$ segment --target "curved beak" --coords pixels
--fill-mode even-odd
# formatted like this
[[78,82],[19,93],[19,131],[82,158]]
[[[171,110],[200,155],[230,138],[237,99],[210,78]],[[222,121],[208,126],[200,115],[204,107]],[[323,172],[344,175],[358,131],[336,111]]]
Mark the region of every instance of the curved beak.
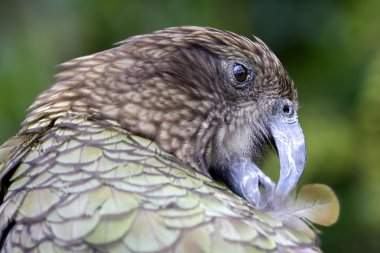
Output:
[[305,139],[295,110],[290,117],[276,117],[271,120],[270,125],[270,130],[275,143],[280,163],[280,175],[276,190],[276,196],[285,197],[294,190],[304,171],[306,159],[306,150]]
[[304,137],[293,103],[285,98],[274,102],[272,115],[266,115],[265,126],[274,140],[280,162],[280,177],[277,185],[257,166],[251,157],[242,155],[238,153],[233,154],[217,166],[211,165],[208,169],[211,176],[216,179],[220,179],[235,193],[249,202],[258,209],[269,209],[275,206],[274,200],[279,201],[283,200],[294,190],[304,171],[306,158],[306,149]]

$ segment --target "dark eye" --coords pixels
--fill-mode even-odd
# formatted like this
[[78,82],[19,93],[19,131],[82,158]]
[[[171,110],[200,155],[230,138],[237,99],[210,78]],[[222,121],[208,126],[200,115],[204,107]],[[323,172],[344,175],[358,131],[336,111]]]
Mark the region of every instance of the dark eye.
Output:
[[244,90],[248,88],[253,83],[252,81],[254,76],[254,72],[252,67],[248,62],[240,61],[230,61],[227,66],[228,66],[228,73],[233,86],[237,89]]
[[238,63],[234,63],[232,71],[234,76],[236,80],[236,81],[241,82],[245,82],[247,80],[248,74],[248,70],[242,65]]

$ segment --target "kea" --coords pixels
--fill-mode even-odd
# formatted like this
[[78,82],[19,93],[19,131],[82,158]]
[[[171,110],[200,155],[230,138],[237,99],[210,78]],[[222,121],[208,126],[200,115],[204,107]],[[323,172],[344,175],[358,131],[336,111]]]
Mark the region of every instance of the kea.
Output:
[[[210,28],[188,26],[169,28],[145,35],[135,36],[119,43],[112,49],[75,59],[64,63],[54,85],[39,96],[31,106],[19,132],[0,147],[0,252],[229,252],[319,252],[318,231],[313,224],[330,225],[336,221],[339,206],[332,189],[320,184],[304,186],[297,195],[295,189],[304,170],[306,154],[305,141],[297,116],[298,98],[293,82],[273,52],[258,37],[251,40],[227,31]],[[268,149],[276,150],[280,163],[279,182],[274,182],[259,166]]]

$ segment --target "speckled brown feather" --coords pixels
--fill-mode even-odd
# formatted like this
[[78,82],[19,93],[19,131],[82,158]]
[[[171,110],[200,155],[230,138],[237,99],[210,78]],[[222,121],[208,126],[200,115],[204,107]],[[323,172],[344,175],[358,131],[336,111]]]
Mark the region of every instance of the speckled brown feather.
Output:
[[[149,35],[137,36],[120,43],[118,47],[102,52],[72,60],[62,65],[66,70],[57,75],[57,83],[39,97],[30,109],[22,131],[28,131],[27,126],[40,119],[68,112],[81,113],[87,117],[111,119],[117,121],[128,130],[156,141],[162,149],[173,154],[195,168],[206,172],[207,165],[212,158],[207,149],[217,128],[228,127],[223,131],[232,133],[243,125],[255,124],[260,128],[257,112],[268,110],[266,101],[280,97],[286,97],[296,102],[296,93],[292,82],[276,57],[263,42],[257,39],[253,42],[230,32],[224,32],[211,28],[183,27],[166,29]],[[240,92],[232,89],[222,64],[229,60],[241,60],[254,65],[255,76],[254,81],[248,91]],[[265,136],[265,129],[261,129],[257,136]],[[256,144],[264,141],[260,139]]]

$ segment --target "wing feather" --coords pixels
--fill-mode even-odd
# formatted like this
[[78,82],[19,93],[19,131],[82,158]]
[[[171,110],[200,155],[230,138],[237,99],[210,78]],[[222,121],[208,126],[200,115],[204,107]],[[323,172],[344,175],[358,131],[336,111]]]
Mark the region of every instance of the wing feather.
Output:
[[[184,165],[173,157],[163,152],[151,141],[131,134],[121,129],[115,122],[94,122],[84,119],[67,116],[59,119],[41,135],[12,139],[1,147],[2,166],[2,185],[7,186],[3,202],[0,209],[0,232],[3,236],[4,245],[3,252],[10,252],[15,249],[23,251],[32,250],[36,252],[56,251],[85,252],[105,251],[110,252],[191,252],[229,252],[233,249],[238,252],[274,251],[307,249],[311,252],[319,252],[315,245],[315,235],[307,236],[297,236],[297,228],[285,224],[267,214],[257,211],[249,204],[234,194],[224,185],[220,184]],[[12,177],[3,176],[10,173]]]

